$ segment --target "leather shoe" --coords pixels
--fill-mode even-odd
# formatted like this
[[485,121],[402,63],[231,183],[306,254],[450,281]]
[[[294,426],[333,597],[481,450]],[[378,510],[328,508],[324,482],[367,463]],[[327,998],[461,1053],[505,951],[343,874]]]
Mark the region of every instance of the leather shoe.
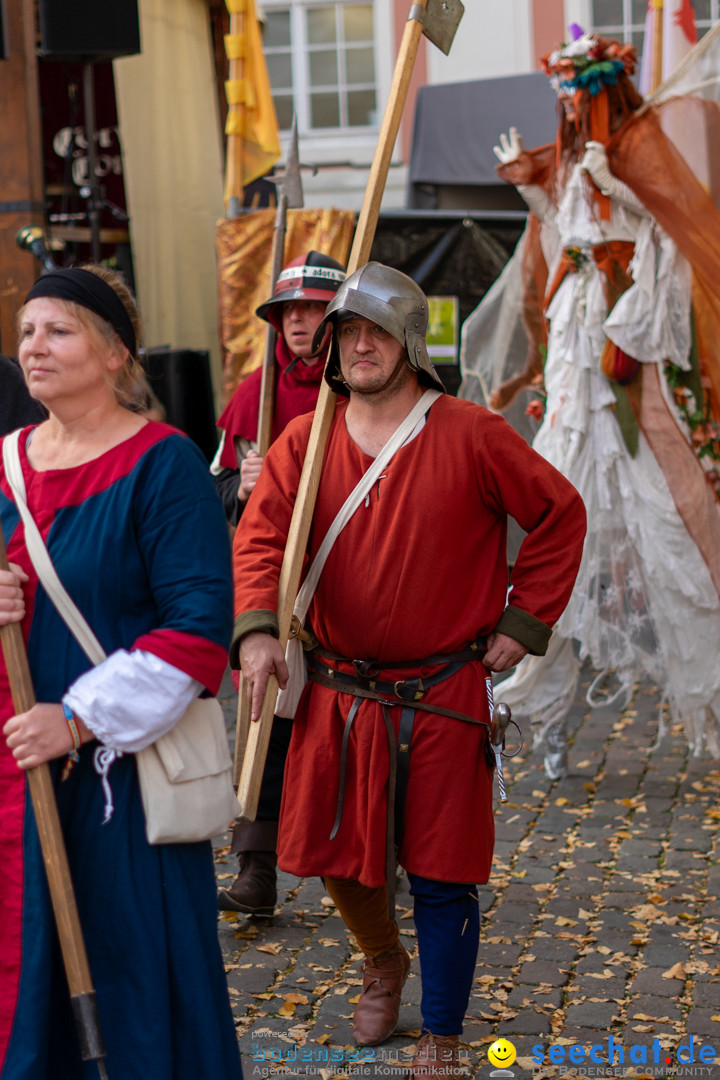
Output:
[[417,1046],[411,1067],[409,1080],[456,1080],[464,1075],[461,1066],[459,1052],[459,1036],[442,1036],[426,1033],[422,1037]]
[[258,917],[273,918],[277,897],[276,874],[277,855],[273,852],[267,851],[244,851],[241,855],[241,871],[229,889],[221,888],[218,892],[218,909],[240,912]]
[[356,1044],[363,1046],[372,1046],[383,1042],[392,1035],[397,1025],[401,1000],[401,990],[407,978],[411,963],[409,955],[399,941],[393,948],[374,957],[365,957],[362,993],[353,1017],[353,1033]]

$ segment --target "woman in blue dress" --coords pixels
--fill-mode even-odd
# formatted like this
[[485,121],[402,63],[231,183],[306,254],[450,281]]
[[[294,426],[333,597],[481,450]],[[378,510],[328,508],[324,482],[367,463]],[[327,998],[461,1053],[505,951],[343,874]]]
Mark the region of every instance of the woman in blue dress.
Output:
[[[223,512],[202,456],[185,435],[131,411],[139,335],[136,305],[120,277],[97,266],[52,272],[33,285],[21,312],[19,358],[31,395],[48,409],[49,419],[21,432],[19,450],[28,503],[61,580],[101,642],[108,659],[93,668],[38,581],[24,543],[24,532],[0,462],[0,519],[12,570],[0,573],[0,624],[21,621],[38,705],[15,716],[4,662],[0,658],[0,911],[0,1075],[3,1080],[73,1080],[97,1076],[97,1065],[81,1061],[24,770],[50,762],[107,1053],[107,1075],[116,1080],[241,1080],[241,1067],[216,931],[216,899],[210,842],[151,846],[147,841],[134,754],[167,732],[200,692],[216,693],[224,671],[232,619],[228,537]],[[79,737],[79,761],[69,757]]]

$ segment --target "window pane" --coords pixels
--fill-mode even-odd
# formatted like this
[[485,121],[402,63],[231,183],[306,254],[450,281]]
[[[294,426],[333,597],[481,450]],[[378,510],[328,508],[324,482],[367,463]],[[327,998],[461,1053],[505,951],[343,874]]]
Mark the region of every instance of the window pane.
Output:
[[644,30],[642,31],[633,31],[629,38],[634,46],[635,45],[637,51],[638,65],[637,70],[639,73],[639,69],[645,44],[644,45],[645,34]]
[[350,126],[366,126],[375,125],[376,119],[375,90],[364,90],[362,91],[350,91],[347,96],[348,108],[348,122]]
[[267,48],[289,46],[291,42],[290,31],[290,11],[267,11],[265,26],[263,34],[263,45]]
[[344,22],[344,38],[346,42],[357,41],[371,41],[373,37],[372,5],[346,7],[343,12]]
[[697,20],[709,20],[711,17],[711,9],[710,0],[694,0],[693,6]]
[[310,94],[311,112],[311,127],[316,128],[332,128],[340,126],[339,98],[337,93],[324,93]]
[[278,53],[266,55],[266,61],[268,74],[272,88],[276,89],[292,87],[293,86],[291,57],[289,53]]
[[274,94],[273,99],[279,128],[283,130],[290,129],[292,125],[293,109],[293,99],[291,95]]
[[592,22],[594,27],[609,25],[623,25],[623,7],[622,0],[593,0],[592,9],[593,7]]
[[346,76],[348,84],[369,83],[374,82],[374,60],[372,47],[348,49],[346,55]]
[[335,7],[311,9],[307,10],[307,39],[309,45],[332,43],[336,41]]
[[634,25],[644,25],[646,16],[647,8],[646,0],[632,0],[631,9],[631,18]]
[[310,82],[311,86],[336,86],[338,82],[338,74],[337,55],[336,51],[322,50],[310,52],[309,57]]

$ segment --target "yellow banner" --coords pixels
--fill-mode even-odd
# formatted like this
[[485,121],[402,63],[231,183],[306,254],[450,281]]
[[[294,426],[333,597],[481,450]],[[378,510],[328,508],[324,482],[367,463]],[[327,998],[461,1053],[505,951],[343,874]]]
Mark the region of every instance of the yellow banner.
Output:
[[244,188],[254,180],[269,173],[281,154],[277,122],[255,9],[254,0],[225,0],[231,15],[231,32],[225,39],[229,65],[229,77],[225,85],[229,109],[226,123],[227,145],[225,187],[225,202],[234,197],[242,200]]

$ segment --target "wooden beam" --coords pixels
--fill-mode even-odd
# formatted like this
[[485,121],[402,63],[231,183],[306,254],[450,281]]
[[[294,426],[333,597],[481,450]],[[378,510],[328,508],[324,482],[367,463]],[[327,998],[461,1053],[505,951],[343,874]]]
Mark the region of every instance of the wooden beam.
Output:
[[28,253],[20,250],[15,243],[15,236],[22,226],[30,224],[44,225],[41,120],[35,34],[34,0],[5,0],[6,59],[0,61],[0,351],[14,356],[16,349],[16,318],[24,296],[40,272],[39,263]]

